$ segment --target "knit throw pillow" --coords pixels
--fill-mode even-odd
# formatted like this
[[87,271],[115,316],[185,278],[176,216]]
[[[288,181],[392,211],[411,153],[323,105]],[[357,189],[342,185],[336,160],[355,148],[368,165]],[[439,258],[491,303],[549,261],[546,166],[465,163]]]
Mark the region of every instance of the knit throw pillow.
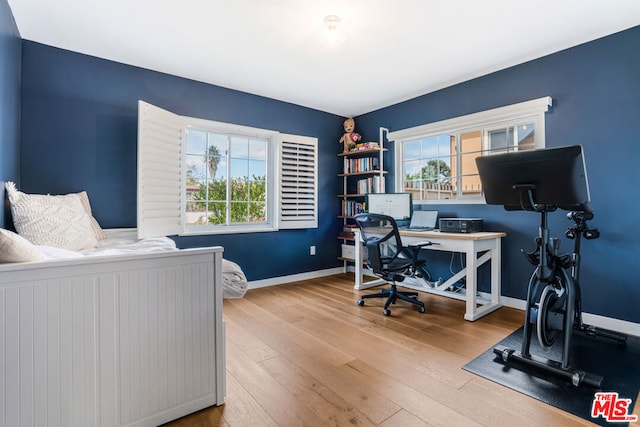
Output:
[[97,221],[93,216],[89,200],[86,191],[81,191],[83,192],[77,193],[82,203],[85,210],[89,216],[91,225],[97,240],[102,240],[106,238],[106,236],[104,232]]
[[32,195],[23,193],[17,190],[14,183],[8,181],[5,186],[10,204],[15,228],[20,236],[25,238],[35,245],[53,246],[71,250],[80,250],[95,247],[98,243],[91,223],[90,216],[83,205],[82,199],[78,194],[56,195]]

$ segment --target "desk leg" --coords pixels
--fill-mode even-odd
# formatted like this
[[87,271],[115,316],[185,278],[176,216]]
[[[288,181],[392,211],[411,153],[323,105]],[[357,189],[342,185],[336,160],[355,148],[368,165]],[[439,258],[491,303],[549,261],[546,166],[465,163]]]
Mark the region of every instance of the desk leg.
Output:
[[471,248],[466,251],[466,304],[466,310],[464,318],[467,320],[475,320],[475,317],[477,305],[477,268],[478,270],[475,248]]
[[354,264],[355,276],[355,282],[354,289],[358,290],[362,289],[363,279],[362,248],[360,233],[357,230],[354,234],[355,240],[354,256],[355,260]]
[[[489,254],[491,262],[491,289],[490,302],[479,307],[477,305],[477,272],[478,266],[484,262],[478,263],[477,254],[475,250],[471,252],[467,252],[467,294],[465,320],[474,321],[485,315],[490,313],[501,307],[500,297],[501,287],[501,243],[500,239],[495,239],[495,247],[489,250],[488,254],[483,255],[482,259]],[[470,276],[473,275],[473,280]]]
[[495,244],[495,249],[492,250],[491,265],[491,304],[500,307],[501,283],[501,239],[496,239]]
[[354,252],[355,264],[354,268],[355,272],[355,279],[354,290],[362,290],[377,286],[378,286],[387,282],[379,278],[371,281],[364,282],[364,272],[363,261],[364,253],[361,238],[360,232],[356,230],[354,234],[355,240],[355,250]]

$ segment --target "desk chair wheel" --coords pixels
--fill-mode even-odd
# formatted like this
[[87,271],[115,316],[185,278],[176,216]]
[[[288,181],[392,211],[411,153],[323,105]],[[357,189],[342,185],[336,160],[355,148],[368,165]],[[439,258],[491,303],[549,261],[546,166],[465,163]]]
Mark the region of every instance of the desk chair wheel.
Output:
[[390,310],[386,309],[385,310],[384,308],[383,313],[386,316],[390,316],[391,314]]
[[361,298],[357,300],[357,304],[360,306],[364,306],[365,303],[363,298]]
[[425,313],[425,307],[423,306],[418,306],[418,312],[421,313]]

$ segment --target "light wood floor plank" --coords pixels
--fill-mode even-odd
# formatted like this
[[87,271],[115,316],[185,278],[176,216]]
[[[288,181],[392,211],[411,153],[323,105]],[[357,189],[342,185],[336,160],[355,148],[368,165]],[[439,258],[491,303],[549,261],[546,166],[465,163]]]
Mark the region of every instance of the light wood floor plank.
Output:
[[[308,331],[319,339],[331,341],[337,346],[358,358],[392,375],[405,372],[417,375],[417,367],[425,360],[424,355],[398,344],[394,344],[393,340],[382,339],[377,335],[372,335],[350,327],[349,323],[328,318],[312,318],[301,323]],[[422,373],[433,374],[433,378],[458,387],[468,381],[468,375],[465,371],[448,369],[437,369],[441,363],[447,368],[452,364],[459,366],[464,361],[454,354],[449,355],[452,362],[448,362],[439,350],[431,349],[429,360],[434,369],[430,371],[426,366]],[[415,311],[414,316],[422,316]]]
[[634,415],[638,418],[638,421],[629,424],[630,427],[640,427],[640,392],[636,398],[636,402],[635,406],[631,412]]
[[522,325],[524,314],[518,310],[503,308],[474,322],[463,321],[464,301],[422,293],[418,297],[425,302],[427,312],[421,315],[415,308],[401,302],[391,307],[392,317],[382,316],[382,300],[367,300],[364,308],[356,305],[357,296],[374,290],[360,291],[353,290],[353,274],[340,275],[251,290],[241,299],[224,301],[224,316],[227,322],[227,394],[224,405],[210,408],[168,424],[172,427],[301,426],[333,426],[374,425],[389,427],[473,425],[496,426],[584,426],[589,422],[465,371],[461,367]]
[[[259,339],[269,343],[278,349],[281,354],[287,357],[293,368],[297,366],[304,370],[314,377],[320,380],[328,387],[337,390],[339,395],[345,400],[368,415],[371,420],[378,421],[383,420],[393,413],[399,410],[399,407],[362,384],[352,381],[347,381],[336,371],[336,367],[343,365],[352,359],[337,358],[330,354],[331,350],[326,348],[321,349],[315,348],[308,349],[300,347],[292,343],[289,334],[285,340],[281,340],[282,330],[273,333],[272,325],[266,326],[256,318],[252,318],[250,314],[246,314],[242,319],[254,333],[254,340]],[[232,330],[226,334],[233,334],[234,322],[229,322]],[[307,336],[303,337],[309,342],[313,341]],[[336,349],[340,355],[344,354]],[[337,359],[340,363],[334,363]]]
[[225,319],[226,327],[226,339],[241,348],[244,353],[255,362],[259,362],[276,357],[280,354],[277,350],[272,348],[260,339],[243,328],[235,321],[229,317]]
[[[262,426],[267,427],[276,427],[277,424],[254,398],[250,391],[245,389],[236,379],[233,375],[227,374],[227,390],[228,396],[232,396],[232,399],[227,401],[223,407],[223,420],[231,427],[239,426],[244,427]],[[206,427],[217,424],[204,424],[203,427]]]
[[336,347],[333,343],[320,340],[310,334],[302,328],[296,327],[267,312],[259,306],[248,301],[243,304],[233,303],[225,305],[225,311],[234,316],[235,321],[272,348],[281,352],[286,351],[306,353],[315,355],[331,365],[339,366],[353,359],[351,355]]
[[265,412],[280,426],[303,426],[326,425],[325,420],[317,415],[309,406],[287,390],[260,365],[254,362],[232,343],[227,343],[227,350],[235,356],[227,359],[227,369],[260,405]]
[[494,404],[500,406],[500,412],[494,421],[497,425],[501,424],[506,420],[519,420],[519,426],[561,426],[565,427],[591,425],[588,422],[551,406],[538,401],[518,392],[505,392],[505,387],[478,377],[474,377],[460,390],[463,394],[459,397],[463,401],[471,400],[485,404]]
[[[370,387],[392,400],[398,405],[423,420],[434,426],[477,426],[481,425],[472,419],[465,416],[453,409],[407,385],[398,375],[392,376],[380,371],[378,366],[372,366],[358,360],[349,363],[349,367],[353,369],[352,375],[358,375],[361,382],[367,381]],[[392,363],[391,359],[388,364]]]
[[402,410],[395,414],[391,417],[383,422],[380,426],[383,427],[427,427],[431,425],[424,421],[405,410]]
[[351,425],[356,426],[374,426],[375,424],[363,413],[338,396],[332,389],[302,369],[294,365],[288,360],[283,357],[278,357],[262,362],[261,365],[289,391],[300,400],[305,402],[321,419],[325,419],[328,425],[343,426]]

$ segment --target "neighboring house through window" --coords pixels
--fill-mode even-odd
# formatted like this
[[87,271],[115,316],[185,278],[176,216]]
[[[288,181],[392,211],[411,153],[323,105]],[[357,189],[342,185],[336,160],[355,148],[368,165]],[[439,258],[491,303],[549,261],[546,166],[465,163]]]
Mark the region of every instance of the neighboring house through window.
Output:
[[477,156],[514,151],[545,148],[544,127],[544,115],[552,101],[550,96],[534,100],[428,124],[389,133],[387,139],[395,141],[395,149],[396,191],[412,193],[413,201],[461,202],[468,203],[483,202],[481,184],[475,161]]

